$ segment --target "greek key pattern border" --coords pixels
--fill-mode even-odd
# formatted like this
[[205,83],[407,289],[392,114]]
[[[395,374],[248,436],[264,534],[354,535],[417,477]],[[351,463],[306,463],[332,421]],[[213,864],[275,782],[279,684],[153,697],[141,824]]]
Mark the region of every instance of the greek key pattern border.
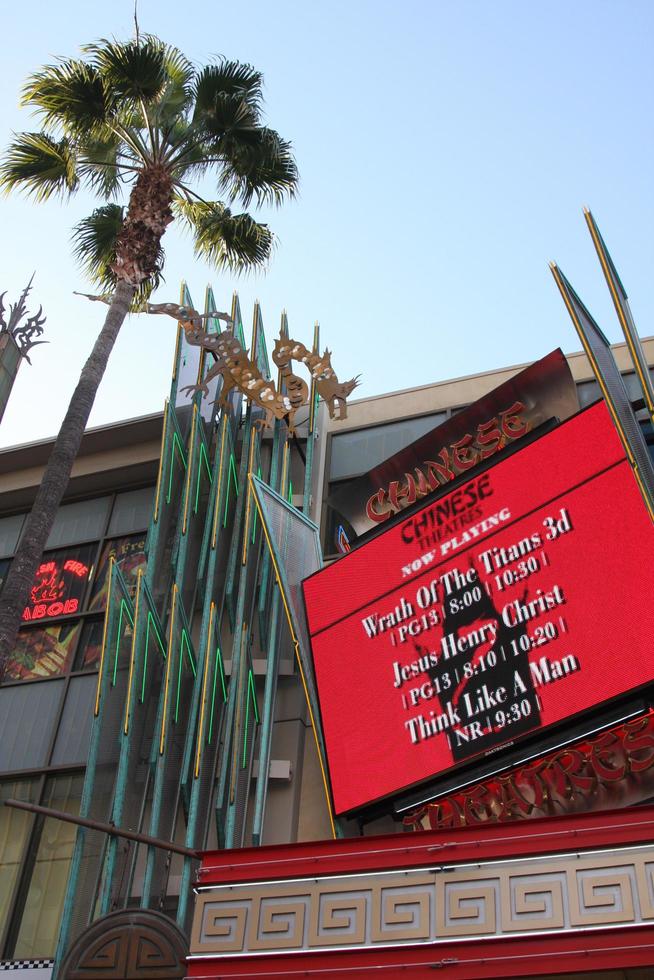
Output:
[[216,886],[197,892],[190,947],[191,956],[238,955],[302,952],[334,949],[373,948],[480,938],[505,938],[518,935],[645,924],[654,920],[654,845],[605,851],[458,866],[249,884]]

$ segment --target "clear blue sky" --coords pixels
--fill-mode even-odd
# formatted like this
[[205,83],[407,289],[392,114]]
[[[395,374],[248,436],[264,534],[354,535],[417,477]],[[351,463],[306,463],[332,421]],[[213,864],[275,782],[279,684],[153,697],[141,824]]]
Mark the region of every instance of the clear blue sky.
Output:
[[[175,300],[184,277],[199,304],[210,281],[223,308],[237,287],[248,322],[255,297],[261,300],[267,335],[271,341],[286,306],[293,337],[309,342],[316,318],[341,380],[362,373],[361,397],[534,359],[560,344],[567,352],[580,347],[546,264],[556,258],[612,341],[622,339],[581,213],[583,204],[591,206],[626,286],[641,335],[654,334],[653,155],[654,4],[649,0],[554,0],[547,5],[523,0],[365,0],[224,2],[139,0],[140,27],[178,45],[198,64],[218,54],[250,62],[265,73],[268,123],[293,141],[302,179],[300,199],[266,216],[280,241],[267,274],[236,281],[193,260],[191,246],[172,225],[165,237],[167,282],[156,298]],[[39,206],[14,196],[0,200],[0,289],[15,295],[35,269],[34,302],[45,306],[49,344],[34,351],[34,366],[23,365],[0,431],[0,446],[53,435],[103,317],[103,308],[71,295],[88,286],[71,258],[68,230],[93,207],[89,198]],[[4,9],[0,97],[0,147],[14,130],[37,128],[16,102],[25,76],[57,55],[74,56],[80,43],[104,36],[128,37],[133,29],[131,0],[102,5],[80,0],[32,0]],[[125,323],[90,422],[99,424],[160,409],[168,388],[174,336],[173,321],[140,315]]]

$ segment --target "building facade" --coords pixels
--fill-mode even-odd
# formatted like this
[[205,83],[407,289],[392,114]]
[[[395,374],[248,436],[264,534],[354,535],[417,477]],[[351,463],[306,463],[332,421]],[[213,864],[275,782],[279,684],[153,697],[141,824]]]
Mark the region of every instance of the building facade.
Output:
[[[333,493],[516,374],[521,365],[351,402],[346,420],[333,420],[314,392],[292,439],[281,422],[261,432],[252,409],[236,396],[216,415],[212,400],[184,397],[182,387],[204,377],[209,367],[179,334],[170,397],[163,412],[87,431],[25,612],[19,641],[0,690],[0,801],[15,800],[81,816],[99,826],[85,830],[50,816],[6,806],[0,807],[0,961],[47,972],[92,921],[117,909],[140,908],[163,912],[188,936],[192,913],[191,884],[199,862],[183,851],[324,840],[334,833],[291,631],[249,474],[268,484],[301,578],[303,539],[288,514],[289,504],[318,524],[325,560],[338,556],[338,528],[327,502]],[[6,573],[52,444],[47,440],[0,452],[0,582]],[[568,356],[582,408],[601,394],[583,353]],[[255,309],[251,346],[263,375],[271,376],[259,308]],[[386,816],[361,828],[353,821],[342,825],[345,835],[402,832],[403,825]],[[633,399],[640,398],[625,344],[612,349]],[[141,842],[108,835],[99,825],[111,824],[143,836]],[[654,341],[644,341],[648,364],[654,364]],[[237,299],[232,311],[239,333],[244,336]],[[174,842],[181,850],[173,854],[155,840]]]

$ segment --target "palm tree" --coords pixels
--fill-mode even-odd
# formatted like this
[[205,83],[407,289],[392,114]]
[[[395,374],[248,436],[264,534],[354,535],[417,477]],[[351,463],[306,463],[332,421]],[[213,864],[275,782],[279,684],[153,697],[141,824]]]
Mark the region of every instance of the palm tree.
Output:
[[[82,58],[48,65],[28,79],[21,100],[42,118],[43,131],[18,134],[0,164],[0,187],[21,190],[39,202],[56,195],[68,196],[85,186],[106,202],[76,227],[74,234],[75,253],[95,282],[111,292],[107,317],[82,372],[57,438],[3,590],[0,612],[0,677],[13,648],[31,585],[76,457],[93,402],[121,326],[131,306],[148,295],[157,282],[163,265],[162,238],[169,223],[178,218],[193,232],[196,254],[218,266],[238,271],[266,263],[274,240],[269,228],[246,213],[231,213],[235,201],[247,209],[252,202],[278,204],[297,189],[297,171],[289,143],[262,123],[262,75],[251,66],[222,58],[197,70],[179,50],[150,35],[125,42],[103,39],[82,48]],[[227,203],[202,198],[190,185],[199,179],[208,187],[211,177]],[[115,200],[129,187],[126,209]]]

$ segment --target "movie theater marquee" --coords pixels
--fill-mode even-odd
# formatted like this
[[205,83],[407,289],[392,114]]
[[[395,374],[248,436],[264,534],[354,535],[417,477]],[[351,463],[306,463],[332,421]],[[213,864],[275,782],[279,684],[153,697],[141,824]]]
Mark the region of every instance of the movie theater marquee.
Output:
[[654,529],[604,403],[599,402],[413,512],[303,583],[335,812],[348,813],[504,749],[524,737],[578,715],[653,680],[650,652],[654,618],[651,604],[642,602],[641,584],[654,576]]

